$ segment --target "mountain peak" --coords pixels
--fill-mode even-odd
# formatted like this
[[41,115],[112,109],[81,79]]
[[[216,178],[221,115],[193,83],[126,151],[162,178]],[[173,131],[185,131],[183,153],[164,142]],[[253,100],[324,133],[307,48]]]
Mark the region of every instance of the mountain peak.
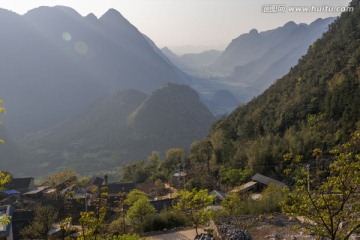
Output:
[[284,26],[284,28],[293,28],[297,26],[297,25],[294,21],[291,21],[287,22]]
[[61,11],[70,15],[75,15],[79,16],[80,15],[77,11],[72,8],[65,6],[59,5],[57,5],[53,8],[56,9],[61,10]]
[[255,35],[259,34],[258,30],[257,29],[253,29],[249,31],[249,35]]
[[94,23],[98,22],[98,18],[92,13],[91,13],[89,14],[84,18],[89,22],[92,23]]
[[327,18],[323,18],[325,19],[319,18],[315,20],[315,21],[310,24],[310,26],[321,25],[325,22],[331,23],[332,22],[335,20],[335,17],[331,17]]
[[57,5],[58,6],[51,7],[45,6],[41,6],[28,11],[24,16],[38,18],[43,20],[45,18],[49,19],[60,18],[64,18],[64,16],[77,17],[82,17],[77,11],[69,7]]
[[115,9],[111,8],[99,18],[103,21],[120,22],[125,22],[129,23],[127,19],[123,17],[121,13]]
[[3,15],[10,15],[17,16],[20,14],[17,14],[17,13],[6,9],[0,8],[0,14]]
[[97,17],[92,13],[89,14],[85,17],[92,20],[96,19],[97,21]]

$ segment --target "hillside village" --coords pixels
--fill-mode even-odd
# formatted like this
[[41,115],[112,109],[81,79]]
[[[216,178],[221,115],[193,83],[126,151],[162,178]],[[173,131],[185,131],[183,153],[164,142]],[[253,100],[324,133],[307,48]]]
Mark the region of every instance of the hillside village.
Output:
[[[0,196],[0,201],[2,213],[11,217],[11,221],[7,228],[0,230],[1,239],[21,239],[21,231],[33,221],[35,208],[39,206],[51,206],[57,210],[70,215],[75,222],[79,220],[79,212],[93,211],[96,207],[97,201],[100,198],[98,190],[105,187],[107,192],[106,199],[106,203],[109,212],[106,218],[106,223],[120,214],[126,214],[126,207],[120,204],[132,190],[137,189],[145,192],[156,212],[160,212],[164,209],[171,208],[177,192],[176,188],[172,187],[168,184],[162,184],[157,186],[154,184],[136,184],[131,182],[123,183],[109,183],[106,174],[103,178],[99,177],[95,177],[91,179],[85,184],[80,184],[71,179],[67,179],[55,186],[46,185],[47,183],[36,186],[32,177],[24,178],[13,178],[10,183],[5,186],[6,190],[1,191]],[[254,196],[258,196],[262,189],[272,184],[282,187],[284,184],[274,179],[259,174],[253,176],[252,181],[234,189],[230,192],[253,192]],[[60,238],[63,230],[60,226],[60,223],[57,221],[52,224],[49,234],[50,239]],[[220,205],[227,194],[214,190],[208,193],[214,196],[213,205]],[[79,237],[79,232],[75,231],[68,235],[73,238]],[[80,232],[80,226],[75,224],[75,228]],[[70,207],[64,208],[66,203],[70,203]]]

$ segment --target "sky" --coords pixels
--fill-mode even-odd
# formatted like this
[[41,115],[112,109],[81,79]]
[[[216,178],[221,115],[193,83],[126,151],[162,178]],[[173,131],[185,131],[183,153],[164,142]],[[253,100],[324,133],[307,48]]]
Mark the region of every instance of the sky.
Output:
[[[98,18],[112,7],[117,10],[136,27],[154,41],[158,47],[169,47],[177,53],[194,52],[212,48],[221,49],[230,43],[232,39],[255,28],[261,31],[275,28],[283,25],[290,20],[299,23],[309,23],[319,18],[334,16],[339,16],[340,12],[326,10],[325,6],[346,7],[351,0],[0,0],[0,8],[11,10],[20,14],[24,14],[29,10],[41,6],[52,6],[59,5],[71,7],[84,16],[93,12]],[[318,7],[318,12],[290,12],[289,8],[295,6],[305,7],[310,6]]]

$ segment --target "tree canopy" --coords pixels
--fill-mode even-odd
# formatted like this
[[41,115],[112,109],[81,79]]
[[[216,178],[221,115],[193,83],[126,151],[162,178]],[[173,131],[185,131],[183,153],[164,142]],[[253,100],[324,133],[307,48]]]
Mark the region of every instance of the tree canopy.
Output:
[[129,208],[126,215],[127,220],[131,223],[135,230],[140,231],[142,225],[148,217],[152,215],[156,212],[155,208],[151,205],[150,201],[144,192],[135,189],[131,191],[127,197],[126,196],[125,202],[129,207]]
[[211,215],[211,210],[205,208],[213,203],[214,197],[210,195],[208,195],[208,191],[206,189],[200,190],[192,189],[191,191],[184,189],[179,191],[174,209],[179,212],[185,215],[191,222],[195,228],[197,236],[198,234],[198,227],[208,221]]
[[[360,228],[360,204],[359,200],[360,184],[360,153],[359,149],[360,136],[360,132],[356,132],[350,142],[344,145],[339,149],[332,150],[332,153],[335,159],[330,165],[328,171],[322,172],[317,171],[315,176],[306,169],[302,170],[303,177],[298,180],[296,184],[293,192],[289,194],[284,204],[283,209],[287,214],[293,217],[301,216],[305,220],[303,225],[309,232],[313,232],[318,237],[324,237],[332,240],[339,239],[348,239],[350,235]],[[318,175],[323,176],[322,180],[318,181]]]

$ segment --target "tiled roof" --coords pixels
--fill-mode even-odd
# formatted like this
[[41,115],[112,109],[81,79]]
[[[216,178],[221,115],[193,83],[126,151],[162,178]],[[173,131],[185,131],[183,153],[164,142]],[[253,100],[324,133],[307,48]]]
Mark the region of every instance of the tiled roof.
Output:
[[99,186],[103,185],[104,181],[105,180],[99,177],[93,177],[95,178],[91,178],[88,184],[88,185],[92,185]]
[[226,197],[225,193],[222,192],[217,190],[214,190],[209,193],[211,195],[217,196],[223,199],[223,198],[227,198]]
[[242,185],[237,187],[230,191],[230,192],[234,192],[234,193],[247,191],[254,188],[258,183],[258,182],[257,182],[252,181],[248,182]]
[[36,194],[42,192],[50,187],[46,186],[42,186],[40,187],[39,187],[34,190],[24,193],[23,195],[31,195]]
[[116,194],[122,192],[129,192],[135,188],[135,183],[131,182],[127,183],[112,183],[104,186],[108,187],[109,194]]
[[30,178],[13,178],[11,182],[9,183],[8,188],[13,189],[17,189],[28,188],[30,186],[31,182],[34,178],[28,177]]
[[274,184],[279,186],[281,187],[285,186],[285,184],[272,178],[268,177],[258,173],[256,173],[252,178],[252,180],[266,185]]

